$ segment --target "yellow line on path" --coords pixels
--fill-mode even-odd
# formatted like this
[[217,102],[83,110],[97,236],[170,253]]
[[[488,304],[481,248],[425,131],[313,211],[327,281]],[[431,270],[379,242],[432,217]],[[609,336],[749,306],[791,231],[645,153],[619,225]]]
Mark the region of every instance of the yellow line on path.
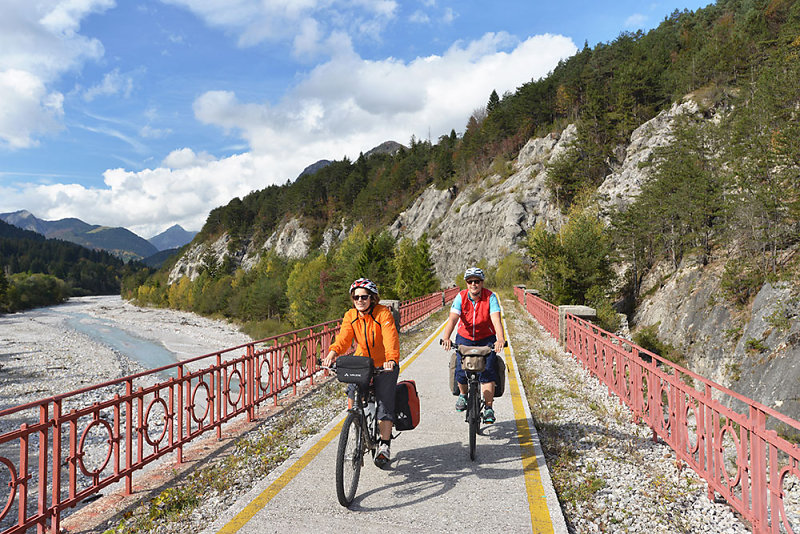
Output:
[[[534,446],[526,412],[524,407],[515,369],[515,359],[509,356],[506,360],[508,368],[508,377],[511,392],[520,450],[523,466],[523,473],[526,486],[532,529],[533,533],[553,533],[554,529],[550,515],[538,465],[537,454]],[[506,355],[510,355],[509,347],[505,347],[504,351]]]
[[[219,530],[217,534],[232,534],[238,531],[243,527],[262,509],[330,443],[339,433],[344,422],[344,418],[338,423],[292,465],[230,521]],[[428,341],[417,349],[413,354],[403,360],[400,371],[405,370],[433,341],[444,327],[445,322]]]

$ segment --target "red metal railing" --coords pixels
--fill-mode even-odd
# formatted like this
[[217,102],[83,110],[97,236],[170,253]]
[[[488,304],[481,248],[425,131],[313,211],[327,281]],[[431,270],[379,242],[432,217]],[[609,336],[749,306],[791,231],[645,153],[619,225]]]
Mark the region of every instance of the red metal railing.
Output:
[[[566,314],[566,349],[600,380],[630,409],[636,421],[643,421],[652,429],[654,439],[660,438],[676,452],[677,459],[691,467],[708,482],[708,496],[712,501],[718,493],[752,525],[753,531],[759,533],[794,532],[785,508],[786,487],[800,480],[800,448],[766,427],[782,425],[795,435],[800,434],[800,423],[778,412],[728,389],[571,314]],[[551,310],[540,306],[528,307],[527,301],[535,297],[515,287],[515,293],[520,302],[544,325],[552,320]],[[729,408],[726,404],[744,407],[740,410]]]
[[[2,534],[20,533],[36,525],[38,532],[59,532],[61,512],[116,482],[123,481],[127,494],[133,490],[133,474],[159,458],[175,451],[177,463],[183,462],[183,446],[213,429],[220,438],[224,423],[244,414],[251,421],[258,406],[271,400],[276,406],[280,395],[297,394],[297,388],[304,383],[312,385],[319,370],[317,360],[326,354],[340,327],[340,321],[331,321],[115,380],[0,411],[3,428],[15,428],[0,434],[0,487],[8,487],[8,497],[0,490],[0,527]],[[449,290],[400,303],[401,328],[418,321],[439,309],[453,298],[453,290]]]
[[529,292],[526,294],[525,289],[515,285],[514,291],[519,301],[533,317],[535,317],[550,334],[557,338],[559,334],[558,318],[559,316],[558,307],[548,302]]

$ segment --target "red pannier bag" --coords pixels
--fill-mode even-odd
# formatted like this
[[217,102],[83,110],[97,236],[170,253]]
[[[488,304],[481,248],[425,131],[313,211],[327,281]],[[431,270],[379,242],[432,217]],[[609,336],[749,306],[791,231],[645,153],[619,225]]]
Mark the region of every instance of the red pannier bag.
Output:
[[394,425],[396,430],[401,431],[412,430],[418,425],[420,418],[420,402],[416,387],[415,381],[411,380],[404,380],[397,383],[395,397],[395,416]]

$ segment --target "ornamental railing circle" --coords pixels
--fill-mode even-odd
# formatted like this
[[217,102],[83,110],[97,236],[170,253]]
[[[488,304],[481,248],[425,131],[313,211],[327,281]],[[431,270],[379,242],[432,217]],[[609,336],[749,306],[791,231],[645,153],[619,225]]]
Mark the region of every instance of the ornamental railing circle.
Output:
[[738,460],[740,451],[741,443],[734,429],[728,421],[725,426],[721,428],[719,445],[717,450],[719,455],[720,463],[720,473],[727,484],[728,490],[732,492],[733,488],[739,485],[742,473],[742,466],[737,462],[737,472],[735,478],[729,477],[725,464],[725,435],[729,433],[735,445],[737,461]]
[[8,486],[10,488],[8,500],[0,513],[0,520],[2,520],[9,512],[14,502],[19,482],[15,467],[11,461],[4,457],[0,457],[0,463],[4,464],[8,468],[10,475]]
[[[193,420],[198,423],[204,421],[211,411],[211,407],[212,401],[210,388],[206,381],[202,378],[195,386],[192,390],[192,393],[190,399],[190,412]],[[205,410],[200,418],[197,417],[196,410],[196,400],[197,394],[201,387],[205,390],[206,396],[206,406]]]
[[[237,406],[242,399],[244,391],[242,375],[239,369],[235,368],[228,374],[225,386],[225,393],[228,404],[233,407]],[[237,377],[240,385],[237,396],[234,401],[231,396],[232,387],[231,386],[234,377]]]
[[[78,448],[77,456],[77,460],[79,467],[84,474],[89,477],[95,477],[105,469],[111,459],[113,442],[113,432],[111,426],[107,421],[100,419],[95,419],[85,428],[81,435]],[[107,441],[108,448],[106,457],[99,468],[95,470],[89,470],[84,461],[85,452],[84,447],[90,430],[96,426],[101,426],[105,428],[108,434],[109,439]]]
[[[169,416],[169,412],[168,407],[164,399],[157,397],[150,402],[145,412],[143,424],[142,423],[144,437],[148,444],[152,446],[155,446],[163,440],[166,435],[167,431]],[[156,404],[160,405],[164,411],[163,419],[164,423],[163,428],[161,433],[155,441],[152,440],[149,433],[149,422],[151,410]]]

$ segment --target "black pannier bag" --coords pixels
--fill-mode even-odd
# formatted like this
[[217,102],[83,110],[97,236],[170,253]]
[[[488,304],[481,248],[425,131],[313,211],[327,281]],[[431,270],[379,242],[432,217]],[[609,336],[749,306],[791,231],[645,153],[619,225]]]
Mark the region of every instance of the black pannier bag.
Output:
[[455,373],[457,362],[457,355],[454,350],[450,355],[449,372],[449,384],[451,392],[454,396],[459,395],[460,391],[457,383],[455,379]]
[[364,387],[369,385],[373,370],[373,362],[371,358],[363,356],[348,355],[344,355],[336,358],[336,374],[339,381],[345,383],[352,383]]
[[503,357],[498,353],[496,357],[496,370],[498,379],[495,383],[495,390],[494,397],[500,397],[503,395],[505,388],[505,382],[506,366]]

